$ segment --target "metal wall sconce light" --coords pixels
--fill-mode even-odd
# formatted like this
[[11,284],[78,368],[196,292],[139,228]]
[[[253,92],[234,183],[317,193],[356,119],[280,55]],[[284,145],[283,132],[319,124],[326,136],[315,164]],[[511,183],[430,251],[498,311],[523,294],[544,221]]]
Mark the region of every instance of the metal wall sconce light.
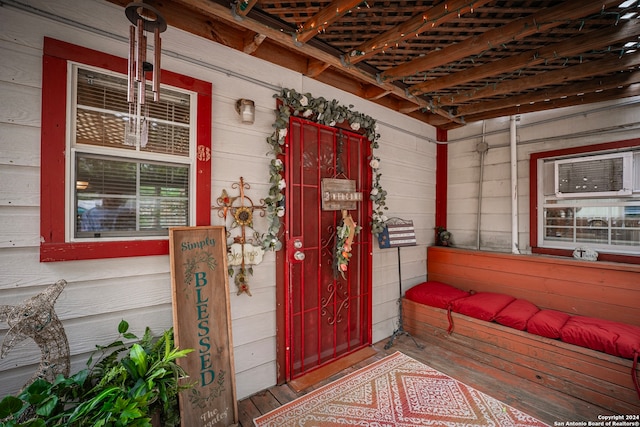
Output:
[[249,124],[253,124],[255,117],[255,105],[254,101],[245,99],[238,99],[235,105],[236,112],[241,116],[242,123]]

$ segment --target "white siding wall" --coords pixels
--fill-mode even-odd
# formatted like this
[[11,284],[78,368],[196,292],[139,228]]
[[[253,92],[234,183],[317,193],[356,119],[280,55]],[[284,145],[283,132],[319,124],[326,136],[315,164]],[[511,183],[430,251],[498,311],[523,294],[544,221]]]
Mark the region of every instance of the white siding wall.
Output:
[[[81,369],[95,345],[109,343],[115,336],[118,322],[125,318],[132,326],[133,332],[141,334],[147,325],[157,334],[172,325],[169,258],[165,256],[45,263],[39,262],[41,76],[43,37],[47,36],[126,58],[128,22],[122,8],[102,1],[48,0],[19,0],[23,4],[44,11],[44,15],[3,5],[0,15],[0,163],[0,304],[16,304],[42,290],[48,285],[63,277],[69,283],[55,305],[70,341],[73,372]],[[389,215],[415,220],[419,247],[402,249],[403,290],[425,279],[425,247],[433,241],[435,191],[435,129],[429,126],[276,66],[169,27],[163,35],[163,68],[213,83],[212,144],[213,148],[212,201],[241,176],[252,186],[248,195],[256,201],[268,194],[268,146],[265,139],[271,133],[275,107],[274,88],[287,87],[338,101],[379,120],[382,184],[388,192]],[[275,384],[276,379],[275,298],[275,255],[269,252],[262,264],[255,267],[250,282],[253,297],[235,295],[235,286],[231,285],[231,309],[238,399]],[[396,250],[380,250],[374,244],[373,305],[373,337],[375,341],[389,337],[397,325],[398,271]],[[25,340],[0,361],[0,397],[17,391],[35,370],[40,356],[36,345]],[[242,125],[233,105],[240,98],[250,98],[256,102],[256,122],[252,125]],[[0,341],[6,334],[8,325],[0,321]],[[222,224],[214,211],[211,223]]]
[[[640,97],[617,101],[522,115],[517,122],[517,175],[519,247],[521,253],[530,253],[529,215],[529,161],[531,153],[637,138],[640,125]],[[510,119],[506,117],[485,121],[485,141],[490,146],[484,160],[480,224],[480,250],[511,252],[511,216]],[[459,247],[477,249],[477,215],[481,156],[476,150],[476,145],[483,140],[483,123],[479,122],[448,132],[449,146],[448,205],[447,228],[452,232],[454,244]]]

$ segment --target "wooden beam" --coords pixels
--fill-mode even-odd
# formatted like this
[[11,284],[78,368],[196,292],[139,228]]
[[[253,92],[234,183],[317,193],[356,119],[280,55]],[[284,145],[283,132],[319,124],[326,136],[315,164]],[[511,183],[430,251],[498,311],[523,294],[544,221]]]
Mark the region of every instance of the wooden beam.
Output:
[[[200,13],[207,17],[216,18],[264,35],[271,40],[286,48],[282,54],[287,54],[293,55],[294,53],[325,62],[330,66],[341,70],[344,74],[351,77],[353,87],[349,89],[342,88],[351,93],[359,93],[360,85],[366,84],[383,88],[393,95],[413,103],[420,108],[426,108],[431,105],[425,99],[408,94],[405,90],[391,83],[380,82],[377,77],[358,68],[352,67],[344,67],[340,59],[320,49],[307,45],[294,43],[291,35],[285,31],[271,27],[254,20],[250,16],[240,21],[235,19],[231,10],[217,3],[206,0],[176,0],[175,3]],[[162,13],[164,8],[160,1],[149,1]],[[448,120],[450,115],[438,110],[435,114],[445,114]],[[120,0],[108,0],[117,4]],[[189,26],[181,28],[189,32]]]
[[565,82],[628,69],[640,65],[640,51],[634,53],[626,54],[621,57],[617,54],[605,59],[586,62],[575,66],[549,71],[526,77],[505,81],[462,93],[440,98],[433,102],[440,106],[456,105],[479,99],[523,91]]
[[475,0],[472,6],[469,0],[454,0],[452,1],[446,1],[425,10],[417,14],[407,21],[361,44],[346,55],[344,59],[347,64],[354,64],[383,51],[400,42],[416,36],[433,28],[459,17],[475,8],[479,8],[491,0]]
[[575,20],[598,12],[605,8],[618,5],[620,0],[567,0],[554,7],[545,8],[534,14],[517,20],[498,28],[487,31],[478,36],[471,37],[459,43],[450,45],[441,50],[428,54],[385,71],[380,76],[383,81],[396,80],[471,56],[479,54],[484,51],[493,47],[516,40],[521,40],[533,34],[542,32],[564,24],[568,21]]
[[492,119],[498,117],[503,117],[534,112],[568,107],[608,101],[631,97],[640,96],[640,84],[634,84],[620,89],[613,89],[595,93],[586,94],[582,96],[575,96],[562,99],[539,103],[524,105],[479,113],[465,118],[469,122]]
[[308,61],[307,72],[304,74],[310,77],[317,77],[321,73],[325,71],[330,65],[324,61],[320,61],[313,59],[309,59]]
[[257,0],[237,0],[232,6],[234,13],[240,17],[245,17],[249,12],[253,8],[257,2]]
[[369,86],[366,90],[364,97],[369,100],[374,100],[379,99],[391,93],[387,90],[380,88],[376,86]]
[[251,33],[243,49],[243,52],[251,55],[256,51],[266,38],[266,35],[260,34]]
[[[245,39],[246,35],[244,29],[229,21],[213,19],[198,12],[192,9],[186,8],[182,5],[172,1],[163,1],[145,0],[145,3],[152,6],[162,13],[166,20],[168,25],[181,29],[189,33],[221,44],[237,50],[242,50],[245,44]],[[132,0],[106,0],[110,3],[118,5],[125,8]]]
[[311,39],[320,32],[325,30],[334,22],[345,14],[350,12],[352,8],[363,2],[363,0],[334,0],[329,5],[307,20],[297,31],[294,39],[299,43],[305,43]]
[[524,52],[520,54],[478,66],[467,70],[417,84],[409,89],[411,93],[417,94],[435,91],[444,88],[450,88],[471,81],[478,81],[488,77],[495,76],[527,67],[564,57],[576,55],[594,49],[598,49],[613,44],[637,39],[640,34],[640,21],[635,19],[618,24],[614,29],[608,27],[597,30],[551,45],[546,46],[534,51]]
[[622,72],[616,75],[590,81],[561,86],[553,88],[540,90],[515,96],[510,96],[503,99],[493,101],[476,103],[468,105],[463,105],[457,108],[456,116],[470,116],[484,112],[540,102],[547,102],[552,99],[559,99],[616,88],[623,86],[628,86],[635,83],[640,83],[640,71],[633,72]]

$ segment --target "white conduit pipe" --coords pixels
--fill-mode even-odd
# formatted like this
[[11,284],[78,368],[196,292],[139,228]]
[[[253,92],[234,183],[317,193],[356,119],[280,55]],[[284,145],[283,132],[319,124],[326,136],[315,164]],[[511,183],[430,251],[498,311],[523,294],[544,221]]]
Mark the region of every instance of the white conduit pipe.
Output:
[[476,146],[476,151],[480,153],[480,166],[478,186],[477,220],[476,229],[476,250],[480,250],[481,246],[481,215],[482,207],[483,191],[483,187],[484,161],[486,152],[488,147],[485,141],[486,121],[483,120],[482,127],[482,139],[481,143]]
[[519,254],[518,218],[518,179],[517,156],[517,136],[516,123],[520,118],[517,116],[510,116],[510,144],[511,166],[511,186],[512,192],[511,215],[512,241],[512,254]]

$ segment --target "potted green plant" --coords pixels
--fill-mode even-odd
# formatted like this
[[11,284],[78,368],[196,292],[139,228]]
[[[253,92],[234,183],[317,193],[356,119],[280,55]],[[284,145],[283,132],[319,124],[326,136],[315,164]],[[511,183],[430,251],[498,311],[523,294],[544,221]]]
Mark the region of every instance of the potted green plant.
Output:
[[119,338],[107,346],[98,346],[87,362],[87,368],[67,378],[60,374],[52,383],[39,378],[16,396],[7,396],[0,401],[0,427],[79,426],[128,426],[133,427],[174,426],[179,424],[178,394],[183,390],[190,388],[194,385],[184,381],[187,376],[176,360],[185,356],[193,349],[180,350],[174,346],[173,329],[169,329],[156,339],[147,327],[142,339],[128,332],[129,324],[124,320],[118,326]]

